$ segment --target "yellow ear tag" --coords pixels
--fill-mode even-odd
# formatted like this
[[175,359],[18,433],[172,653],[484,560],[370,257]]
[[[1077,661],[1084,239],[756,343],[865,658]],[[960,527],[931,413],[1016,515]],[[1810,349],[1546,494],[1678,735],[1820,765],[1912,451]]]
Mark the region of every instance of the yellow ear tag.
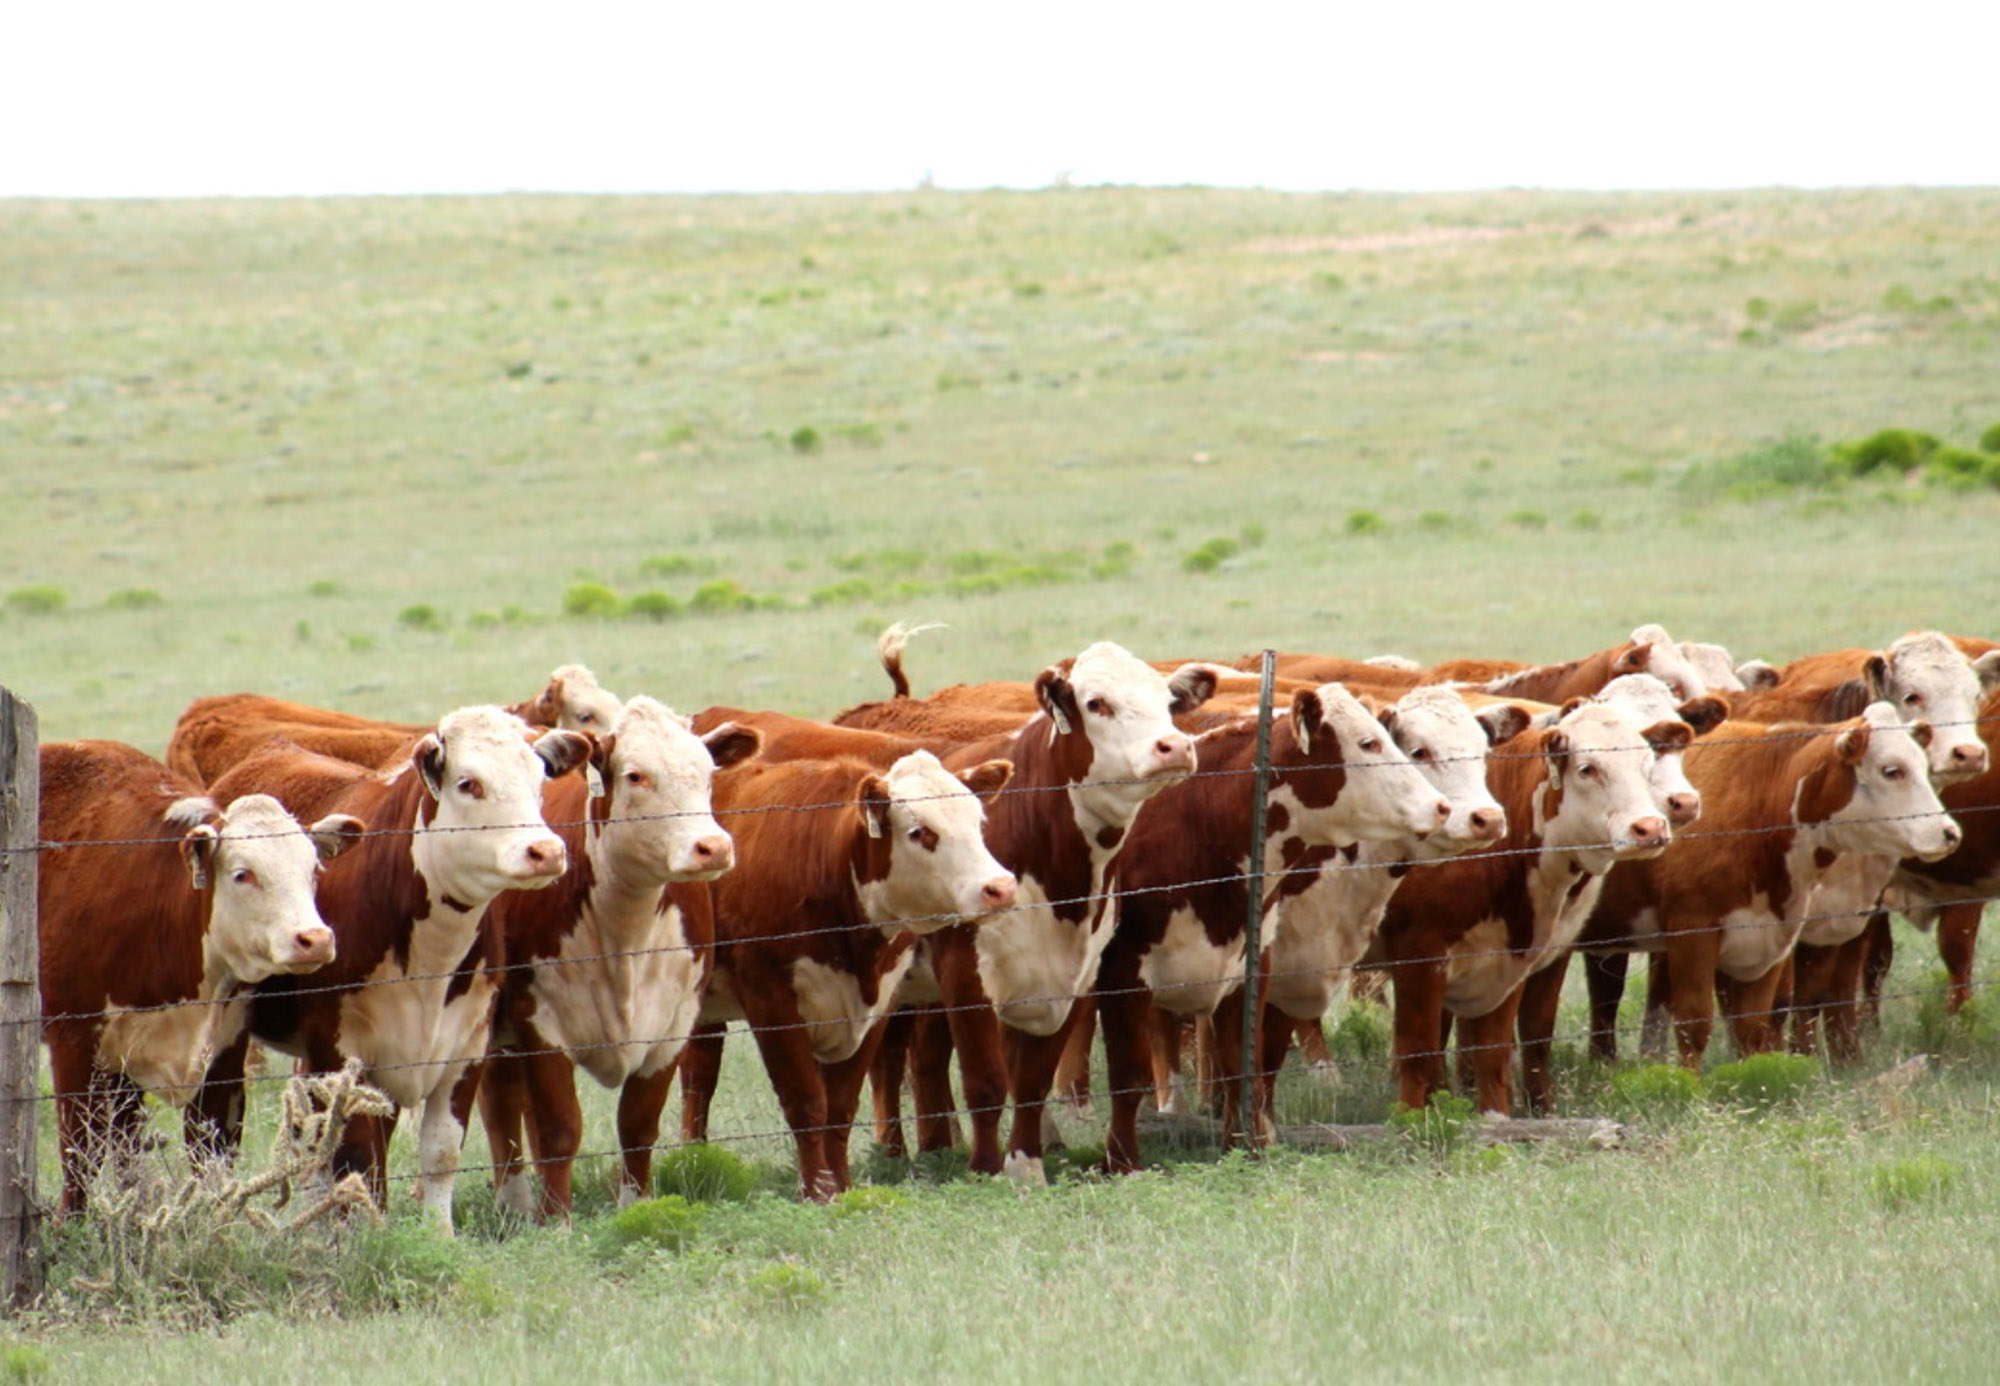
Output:
[[594,762],[586,762],[586,781],[588,798],[593,799],[604,796],[606,791],[603,778],[598,768]]

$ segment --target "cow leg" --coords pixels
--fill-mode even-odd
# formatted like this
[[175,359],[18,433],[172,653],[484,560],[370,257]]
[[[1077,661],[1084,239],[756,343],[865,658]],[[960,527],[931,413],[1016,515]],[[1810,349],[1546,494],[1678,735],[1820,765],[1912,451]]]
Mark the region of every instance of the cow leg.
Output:
[[687,1143],[702,1143],[708,1140],[710,1108],[719,1078],[727,1027],[722,1022],[696,1025],[681,1056],[678,1068],[682,1097],[682,1140]]
[[877,1149],[888,1158],[905,1159],[908,1153],[902,1125],[901,1100],[916,1017],[916,1010],[906,1007],[890,1013],[883,1025],[883,1032],[869,1076],[873,1110],[874,1139]]
[[1147,1025],[1151,1083],[1156,1107],[1161,1114],[1172,1114],[1180,1109],[1177,1099],[1180,1084],[1182,1016],[1153,1008]]
[[1033,1035],[1010,1027],[1002,1027],[1002,1050],[1014,1114],[1003,1172],[1016,1182],[1040,1186],[1046,1183],[1044,1160],[1044,1119],[1047,1100],[1076,1016],[1074,1007],[1056,1031],[1046,1036]]
[[739,991],[768,1076],[795,1141],[801,1195],[814,1201],[829,1202],[840,1190],[826,1156],[828,1113],[824,1078],[788,978],[774,968],[769,976],[749,975],[739,967]]
[[1325,1048],[1324,1036],[1317,1020],[1303,1022],[1295,1020],[1274,1007],[1265,1006],[1259,1030],[1259,1070],[1263,1077],[1260,1111],[1260,1129],[1269,1129],[1276,1138],[1275,1085],[1295,1037],[1308,1029],[1319,1038],[1320,1047]]
[[1398,1075],[1398,1101],[1409,1110],[1423,1109],[1433,1093],[1446,1088],[1444,1056],[1444,1000],[1447,978],[1444,964],[1433,961],[1418,961],[1393,964],[1393,1052]]
[[[1531,1113],[1546,1116],[1552,1107],[1552,1058],[1553,1036],[1558,1021],[1561,996],[1568,968],[1569,954],[1564,954],[1526,979],[1518,994],[1516,1023],[1521,1051],[1522,1083]],[[1615,1059],[1615,1004],[1613,1008],[1612,1054]],[[1625,954],[1618,954],[1621,989]],[[1593,1023],[1592,1044],[1595,1050],[1598,1032]],[[1593,959],[1586,953],[1586,968]]]
[[855,1053],[844,1060],[822,1065],[821,1075],[827,1096],[827,1130],[824,1144],[829,1167],[840,1191],[850,1187],[849,1149],[852,1129],[857,1117],[861,1090],[875,1061],[884,1034],[885,1022],[878,1021],[869,1027]]
[[1090,1080],[1091,1048],[1096,1031],[1097,997],[1087,994],[1074,1002],[1070,1035],[1057,1070],[1054,1082],[1054,1095],[1081,1117],[1087,1118],[1093,1114]]
[[1698,1073],[1713,1029],[1716,948],[1712,931],[1699,926],[1668,937],[1666,956],[1669,962],[1667,978],[1668,1001],[1680,1063]]
[[[1252,1150],[1270,1143],[1276,1132],[1266,1129],[1263,1117],[1268,1076],[1256,1068],[1260,1045],[1247,1054],[1243,1043],[1244,999],[1240,990],[1222,999],[1212,1016],[1221,1088],[1223,1149],[1232,1149],[1239,1139]],[[1251,1078],[1251,1108],[1247,1115],[1242,1110],[1242,1078],[1248,1070]],[[1253,1020],[1259,1031],[1266,1008],[1262,1003],[1264,988],[1259,988],[1259,1005]]]
[[245,1073],[250,1037],[247,1031],[215,1055],[197,1093],[185,1109],[183,1119],[184,1139],[191,1161],[201,1165],[225,1168],[232,1163],[241,1145],[245,1089]]
[[1290,1034],[1296,1038],[1304,1062],[1312,1068],[1332,1068],[1336,1066],[1320,1017],[1314,1019],[1290,1021]]
[[1949,977],[1946,1005],[1947,1015],[1955,1015],[1973,996],[1973,963],[1983,906],[1979,901],[1949,905],[1941,909],[1936,926],[1938,948]]
[[419,1201],[426,1217],[441,1235],[454,1236],[453,1202],[457,1170],[472,1106],[484,1071],[484,1059],[447,1070],[445,1080],[424,1099],[418,1130],[420,1176]]
[[[1773,1016],[1775,1039],[1783,1040],[1786,1020],[1790,1021],[1790,1048],[1793,1053],[1812,1055],[1818,1052],[1818,1023],[1830,993],[1832,975],[1837,961],[1837,949],[1801,943],[1795,947],[1791,960],[1791,994]],[[1781,998],[1773,996],[1774,1005],[1779,1005]]]
[[59,1212],[64,1217],[86,1210],[89,1183],[104,1156],[110,1123],[108,1097],[93,1073],[94,1036],[87,1031],[71,1032],[71,1027],[52,1025],[49,1048],[63,1186]]
[[1003,1028],[972,968],[974,963],[970,947],[948,954],[943,948],[934,948],[933,957],[945,1005],[953,1047],[958,1054],[963,1095],[972,1134],[969,1166],[973,1173],[1000,1174],[1003,1168],[1000,1128],[1009,1090],[1007,1065],[1003,1053]]
[[911,1088],[916,1117],[919,1152],[949,1151],[962,1143],[950,1073],[953,1039],[947,1016],[937,1007],[925,1007],[918,1010],[911,1042]]
[[[528,1135],[542,1187],[538,1213],[543,1221],[567,1221],[573,1205],[572,1166],[583,1137],[583,1113],[576,1089],[575,1065],[562,1052],[539,1052],[519,1057],[517,1082],[528,1125]],[[521,1179],[521,1194],[528,1193],[526,1178]]]
[[622,1160],[622,1175],[617,1198],[621,1207],[649,1196],[652,1185],[651,1173],[654,1150],[659,1140],[662,1117],[674,1076],[675,1062],[663,1062],[656,1071],[636,1073],[622,1085],[616,1120]]
[[1517,986],[1498,1006],[1480,1017],[1458,1017],[1459,1053],[1462,1061],[1469,1063],[1478,1110],[1483,1113],[1504,1117],[1510,1116],[1512,1093],[1511,1073],[1514,1054],[1514,1033],[1523,993]]
[[1672,1023],[1671,990],[1671,972],[1668,952],[1664,948],[1647,954],[1647,993],[1640,1037],[1640,1057],[1652,1062],[1665,1062],[1668,1054],[1669,1033]]
[[1759,977],[1748,982],[1724,978],[1722,984],[1728,998],[1729,1025],[1738,1054],[1745,1057],[1781,1048],[1783,1036],[1779,1025],[1775,1023],[1777,994],[1786,979],[1787,965],[1781,962]]
[[1120,987],[1101,996],[1099,1016],[1104,1039],[1111,1112],[1106,1141],[1106,1168],[1113,1173],[1127,1173],[1142,1167],[1136,1121],[1147,1082],[1148,1031],[1157,1013],[1151,1003],[1150,994],[1142,988]]
[[1822,1011],[1830,1059],[1837,1065],[1854,1066],[1862,1061],[1859,992],[1871,945],[1865,933],[1835,949],[1836,958],[1829,982],[1828,997]]
[[489,1148],[497,1205],[521,1217],[532,1216],[534,1209],[533,1193],[526,1163],[523,1134],[530,1108],[525,1061],[517,1052],[498,1052],[491,1056],[481,1083],[478,1105]]
[[1222,1078],[1219,1064],[1214,1017],[1203,1013],[1195,1018],[1194,1035],[1194,1109],[1197,1114],[1220,1118],[1222,1110]]
[[[1603,954],[1583,953],[1583,969],[1589,1000],[1589,1052],[1593,1058],[1609,1063],[1617,1061],[1619,1048],[1618,1017],[1625,989],[1631,955],[1625,951]],[[1527,1036],[1523,1033],[1524,1081],[1527,1085],[1531,1107],[1541,1112],[1532,1080],[1528,1076]],[[1533,998],[1524,1000],[1524,1008],[1538,1004]],[[1548,1033],[1553,1034],[1554,1017],[1551,1013]]]
[[1868,941],[1862,981],[1863,999],[1861,1009],[1861,1024],[1872,1030],[1880,1028],[1880,1003],[1884,984],[1893,963],[1895,948],[1894,935],[1889,912],[1878,908],[1871,916],[1864,936]]

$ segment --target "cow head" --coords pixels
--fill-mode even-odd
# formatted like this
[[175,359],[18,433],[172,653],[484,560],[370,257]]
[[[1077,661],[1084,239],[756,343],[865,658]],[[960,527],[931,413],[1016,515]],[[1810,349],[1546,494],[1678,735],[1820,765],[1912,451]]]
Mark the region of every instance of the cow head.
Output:
[[417,834],[418,864],[432,890],[468,905],[489,900],[503,889],[544,886],[560,877],[566,865],[566,848],[541,818],[542,780],[566,774],[588,759],[592,744],[587,735],[552,729],[530,741],[530,730],[519,717],[497,707],[472,707],[451,712],[416,743],[411,762],[430,798],[419,812],[419,826],[433,830]]
[[1739,669],[1728,650],[1719,644],[1683,640],[1679,645],[1680,654],[1693,668],[1710,695],[1746,691],[1750,686],[1739,673]]
[[362,835],[364,824],[347,814],[330,815],[306,830],[269,794],[240,796],[219,813],[208,799],[179,800],[168,812],[168,823],[186,828],[178,846],[194,889],[208,894],[204,950],[239,981],[248,985],[280,973],[312,972],[335,959],[335,939],[314,903],[316,880],[321,867]]
[[[1375,708],[1336,682],[1294,693],[1288,715],[1292,747],[1278,751],[1273,801],[1287,805],[1292,833],[1312,845],[1344,846],[1356,842],[1422,838],[1444,826],[1453,808],[1416,768],[1377,717]],[[1298,772],[1340,766],[1339,777]]]
[[1059,742],[1072,737],[1065,765],[1073,798],[1100,825],[1124,829],[1147,798],[1196,770],[1194,740],[1174,726],[1172,718],[1202,705],[1217,687],[1214,667],[1195,662],[1166,677],[1113,642],[1097,642],[1069,660],[1045,669],[1036,680],[1036,694]]
[[1655,856],[1670,843],[1671,829],[1654,798],[1653,768],[1662,749],[1687,745],[1692,731],[1679,721],[1640,728],[1618,707],[1580,700],[1566,708],[1554,727],[1540,734],[1549,778],[1536,797],[1536,827],[1545,846],[1571,851],[1587,870],[1601,874],[1617,861]]
[[[1838,807],[1820,810],[1827,825],[1826,845],[1838,851],[1938,860],[1957,849],[1963,834],[1938,799],[1926,752],[1937,744],[1933,730],[1927,722],[1901,723],[1895,707],[1885,701],[1869,704],[1860,717],[1842,725],[1834,736],[1832,777],[1849,781],[1852,790]],[[1798,810],[1804,814],[1813,799],[1830,792],[1829,806],[1842,797],[1838,787],[1821,786],[1816,795],[1802,788]]]
[[729,721],[698,737],[688,721],[652,698],[639,696],[627,703],[594,747],[590,759],[592,852],[639,881],[709,880],[734,866],[734,842],[711,815],[713,773],[757,753],[763,739],[757,731]]
[[1451,805],[1448,818],[1426,841],[1427,848],[1449,854],[1496,843],[1506,835],[1506,814],[1486,783],[1486,753],[1490,746],[1518,734],[1527,726],[1528,714],[1515,703],[1498,702],[1475,713],[1458,692],[1439,686],[1419,686],[1380,713],[1379,720],[1426,781]]
[[1941,785],[1976,777],[1987,769],[1989,754],[1978,724],[1980,704],[2000,684],[2000,649],[1971,659],[1948,637],[1934,630],[1906,635],[1893,643],[1886,652],[1871,655],[1863,669],[1863,681],[1869,701],[1887,701],[1901,719],[1926,719],[1935,731],[1927,749],[1930,776]]
[[984,800],[1003,789],[1014,769],[1007,760],[989,761],[954,775],[930,752],[917,751],[898,759],[885,774],[870,774],[856,795],[865,837],[857,852],[856,880],[864,913],[886,930],[930,933],[960,921],[1012,907],[1016,897],[1016,878],[991,855],[983,840]]
[[555,669],[543,691],[522,709],[522,716],[532,725],[603,734],[616,722],[622,707],[616,696],[600,686],[593,672],[581,664],[568,664]]
[[1702,696],[1709,691],[1699,672],[1664,628],[1656,624],[1647,624],[1633,629],[1627,645],[1614,660],[1613,676],[1637,673],[1650,674],[1659,679],[1677,699],[1684,700]]
[[[1628,675],[1612,681],[1596,696],[1595,701],[1623,709],[1638,726],[1650,727],[1659,724],[1684,723],[1693,736],[1705,734],[1726,719],[1727,707],[1713,696],[1677,701],[1664,683],[1650,675]],[[1681,756],[1686,739],[1655,745],[1657,756],[1651,774],[1655,799],[1674,829],[1689,827],[1699,819],[1702,806],[1700,791],[1687,777]]]

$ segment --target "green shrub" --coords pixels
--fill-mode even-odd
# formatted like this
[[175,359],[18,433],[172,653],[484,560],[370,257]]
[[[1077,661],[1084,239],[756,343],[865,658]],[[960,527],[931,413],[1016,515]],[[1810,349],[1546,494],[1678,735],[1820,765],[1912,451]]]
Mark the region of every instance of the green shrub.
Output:
[[1878,1203],[1893,1210],[1942,1197],[1954,1187],[1962,1172],[1958,1165],[1942,1157],[1930,1154],[1879,1162],[1870,1169],[1868,1179],[1870,1192]]
[[1387,531],[1388,524],[1380,514],[1372,510],[1361,509],[1349,512],[1345,521],[1346,532],[1356,536],[1377,534]]
[[1769,300],[1762,297],[1753,297],[1746,301],[1744,310],[1746,318],[1752,321],[1764,321],[1772,316],[1772,305]]
[[1936,436],[1916,430],[1886,428],[1864,439],[1835,445],[1830,452],[1833,463],[1851,476],[1864,476],[1882,469],[1906,474],[1921,466],[1942,444]]
[[1613,1077],[1611,1085],[1613,1102],[1622,1115],[1635,1118],[1652,1117],[1671,1119],[1686,1114],[1702,1096],[1703,1084],[1699,1075],[1677,1064],[1650,1064],[1618,1071]]
[[1823,487],[1834,481],[1838,474],[1818,440],[1805,435],[1793,435],[1720,462],[1689,469],[1681,483],[1686,490],[1705,490],[1718,487],[1739,498],[1748,498],[1774,490]]
[[1182,566],[1184,571],[1190,573],[1203,573],[1217,571],[1226,560],[1234,557],[1241,549],[1238,541],[1225,537],[1214,537],[1183,557]]
[[157,609],[165,605],[164,599],[156,590],[145,588],[126,588],[114,592],[106,598],[105,605],[108,609],[133,611]]
[[1712,1101],[1729,1108],[1762,1112],[1793,1101],[1818,1087],[1822,1079],[1822,1069],[1818,1060],[1808,1056],[1773,1052],[1761,1054],[1718,1066],[1707,1075],[1706,1088]]
[[329,598],[340,594],[343,590],[341,582],[328,579],[321,579],[311,583],[307,590],[309,595],[315,598]]
[[639,564],[639,571],[642,576],[653,577],[678,577],[709,573],[714,569],[712,561],[698,559],[685,555],[674,554],[648,557]]
[[1534,531],[1546,529],[1549,520],[1545,513],[1532,509],[1518,509],[1507,515],[1507,522],[1518,528]]
[[584,582],[573,585],[565,593],[562,600],[562,614],[573,618],[600,619],[615,617],[622,610],[623,604],[617,593],[607,585],[594,582]]
[[1979,451],[1990,454],[2000,454],[2000,423],[1996,423],[1989,426],[1982,432],[1978,441]]
[[648,590],[634,595],[625,603],[624,614],[635,619],[647,619],[657,622],[666,621],[680,614],[683,609],[682,603],[670,593],[658,590]]
[[814,1271],[792,1262],[781,1262],[755,1270],[745,1279],[745,1288],[755,1301],[765,1306],[781,1310],[794,1311],[817,1307],[829,1301],[830,1290],[824,1278]]
[[1581,531],[1591,532],[1603,529],[1603,518],[1597,511],[1590,509],[1579,509],[1571,514],[1568,521],[1571,527]]
[[0,1351],[0,1376],[9,1382],[22,1383],[37,1381],[47,1375],[50,1365],[47,1355],[37,1347],[26,1343],[7,1343]]
[[815,428],[808,425],[795,429],[789,437],[789,444],[794,451],[803,454],[810,454],[819,452],[823,445],[822,437]]
[[345,640],[350,652],[359,654],[373,651],[376,647],[376,640],[371,634],[356,632],[345,635]]
[[891,1212],[907,1206],[909,1199],[896,1189],[874,1185],[851,1187],[834,1199],[833,1210],[836,1217],[846,1217],[862,1214]]
[[397,616],[398,623],[411,629],[432,632],[446,629],[447,621],[429,604],[413,604],[402,609]]
[[694,612],[706,615],[740,612],[755,609],[758,600],[733,580],[719,579],[701,585],[692,596],[689,605]]
[[1016,297],[1027,299],[1043,297],[1046,291],[1041,283],[1033,281],[1017,282],[1013,287],[1013,292]]
[[755,1192],[759,1181],[758,1171],[739,1156],[719,1145],[695,1144],[680,1147],[663,1153],[656,1164],[654,1182],[657,1194],[678,1196],[689,1203],[744,1202]]
[[1370,1003],[1349,1002],[1342,1009],[1328,1037],[1329,1050],[1341,1064],[1374,1065],[1384,1062],[1391,1052],[1392,1025],[1389,1011],[1385,1007]]
[[601,1235],[601,1245],[607,1251],[616,1253],[635,1248],[683,1251],[698,1237],[702,1220],[702,1209],[681,1196],[672,1194],[629,1205],[606,1220]]
[[1260,523],[1252,522],[1243,526],[1239,532],[1239,537],[1245,549],[1260,547],[1266,542],[1267,534],[1266,527]]
[[812,591],[808,599],[815,608],[831,605],[849,605],[872,600],[876,591],[874,582],[868,578],[856,576],[823,586]]
[[532,373],[533,367],[532,361],[524,360],[507,363],[503,368],[505,377],[509,379],[524,379]]
[[1448,513],[1436,510],[1428,510],[1419,514],[1416,519],[1417,527],[1424,532],[1436,534],[1450,532],[1457,527],[1456,521]]
[[1472,1099],[1441,1091],[1432,1095],[1428,1105],[1420,1109],[1410,1109],[1399,1103],[1390,1110],[1387,1125],[1434,1159],[1441,1159],[1470,1142],[1478,1120]]
[[47,583],[16,589],[5,597],[5,609],[27,615],[59,615],[67,607],[67,594],[62,588]]
[[1987,484],[1996,458],[1986,453],[1945,444],[1932,452],[1922,466],[1925,479],[1957,489],[1963,489]]

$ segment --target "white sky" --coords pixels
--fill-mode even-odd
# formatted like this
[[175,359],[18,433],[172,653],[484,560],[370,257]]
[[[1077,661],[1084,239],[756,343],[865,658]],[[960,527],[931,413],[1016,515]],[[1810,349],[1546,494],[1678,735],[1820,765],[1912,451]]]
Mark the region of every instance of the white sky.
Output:
[[19,0],[0,22],[0,196],[893,189],[931,177],[942,187],[1043,186],[1055,181],[1266,186],[1297,189],[1620,188],[2000,183],[2000,5],[1991,0],[1783,3],[1754,0],[1561,0],[1147,3],[852,0],[546,0],[540,4],[446,0]]

